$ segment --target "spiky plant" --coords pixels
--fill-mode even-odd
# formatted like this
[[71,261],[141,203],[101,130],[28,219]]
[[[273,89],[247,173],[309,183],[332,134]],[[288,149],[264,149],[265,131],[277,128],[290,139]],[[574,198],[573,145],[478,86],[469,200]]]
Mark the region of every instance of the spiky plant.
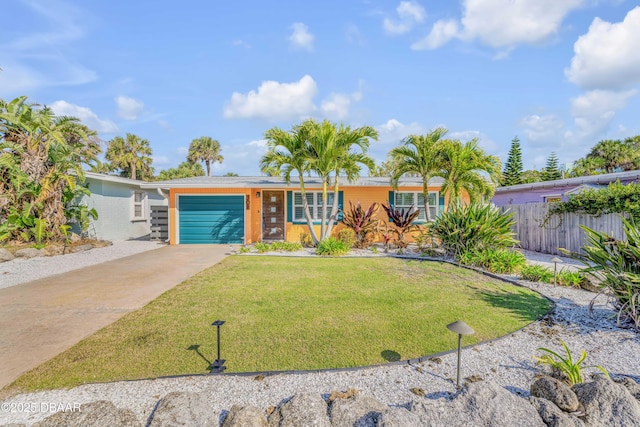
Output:
[[400,248],[405,248],[408,244],[405,237],[406,233],[410,232],[417,229],[419,225],[412,223],[419,216],[419,211],[414,205],[407,209],[405,208],[396,208],[391,205],[381,204],[382,208],[384,209],[393,225],[396,236],[396,245]]
[[357,248],[362,248],[366,246],[369,241],[369,236],[375,232],[377,221],[373,218],[378,209],[378,204],[374,202],[366,210],[362,208],[360,202],[357,202],[355,206],[349,200],[349,209],[343,212],[343,223],[354,231],[355,235],[355,241],[354,246]]

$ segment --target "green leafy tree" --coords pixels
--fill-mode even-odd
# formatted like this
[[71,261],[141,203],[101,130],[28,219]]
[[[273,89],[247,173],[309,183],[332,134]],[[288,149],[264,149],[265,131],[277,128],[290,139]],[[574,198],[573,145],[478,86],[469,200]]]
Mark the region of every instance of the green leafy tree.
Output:
[[223,176],[230,177],[235,177],[240,176],[236,173],[232,172],[228,172],[223,175]]
[[150,180],[153,178],[152,157],[151,159],[152,152],[149,141],[131,133],[127,133],[125,137],[117,136],[108,142],[105,157],[110,163],[112,168],[121,170],[119,175],[133,179],[140,179]]
[[546,165],[541,175],[542,181],[549,181],[561,179],[562,175],[559,169],[558,164],[558,159],[556,153],[552,152],[548,158]]
[[158,180],[168,180],[177,179],[200,176],[205,176],[205,171],[200,163],[194,163],[187,161],[180,163],[177,168],[171,168],[161,171],[158,176]]
[[512,141],[511,147],[508,156],[503,173],[503,179],[502,184],[506,186],[517,185],[523,183],[522,175],[523,171],[522,155],[520,141],[517,136]]
[[490,198],[493,194],[501,175],[501,163],[497,156],[487,155],[481,147],[479,147],[477,137],[465,143],[457,140],[447,140],[442,143],[441,152],[441,166],[436,175],[444,179],[442,190],[445,194],[449,193],[449,208],[460,203],[462,190],[466,191],[472,203],[484,198]]
[[633,170],[640,167],[640,151],[632,139],[628,139],[623,142],[619,140],[604,140],[597,143],[586,156],[587,159],[596,159],[600,167],[608,173],[612,173],[618,170]]
[[541,171],[533,169],[529,170],[527,170],[523,171],[522,176],[522,183],[533,183],[542,181],[542,175]]
[[428,181],[442,169],[444,161],[442,155],[443,138],[449,130],[441,127],[430,132],[426,135],[411,135],[403,140],[403,145],[396,147],[391,150],[389,155],[391,164],[391,184],[393,188],[397,189],[400,178],[409,174],[414,174],[422,177],[422,190],[424,202],[424,208],[427,221],[431,220],[430,214],[428,192]]
[[208,136],[203,136],[192,141],[189,147],[188,160],[193,163],[200,162],[204,162],[206,166],[207,176],[211,176],[211,165],[216,162],[221,163],[224,159],[220,154],[221,150],[220,143]]
[[604,161],[600,158],[590,157],[585,157],[579,159],[575,161],[572,167],[568,172],[568,177],[575,177],[596,175],[605,173],[604,165]]

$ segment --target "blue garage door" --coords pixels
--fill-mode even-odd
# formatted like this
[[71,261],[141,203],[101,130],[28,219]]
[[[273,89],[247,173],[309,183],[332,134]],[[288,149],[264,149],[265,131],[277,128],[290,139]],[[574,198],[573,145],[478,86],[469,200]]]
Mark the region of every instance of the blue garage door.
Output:
[[244,231],[244,196],[228,196],[179,196],[179,244],[216,244],[243,243]]

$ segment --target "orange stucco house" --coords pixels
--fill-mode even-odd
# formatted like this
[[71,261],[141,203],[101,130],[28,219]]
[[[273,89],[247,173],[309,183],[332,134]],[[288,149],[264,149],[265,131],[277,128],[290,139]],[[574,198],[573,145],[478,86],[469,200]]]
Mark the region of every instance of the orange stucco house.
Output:
[[[308,230],[302,207],[302,198],[298,178],[293,178],[288,185],[282,177],[195,177],[174,180],[146,183],[141,185],[144,189],[157,191],[167,198],[169,203],[169,244],[197,244],[214,243],[247,244],[259,241],[280,240],[299,242],[301,233]],[[398,188],[394,190],[389,183],[389,178],[363,177],[351,183],[344,178],[340,179],[339,208],[349,208],[349,200],[354,204],[358,202],[366,209],[372,202],[391,204],[397,207],[408,207],[414,205],[422,209],[417,222],[425,222],[422,194],[422,179],[410,177],[401,179]],[[306,177],[305,187],[312,216],[319,221],[321,214],[319,207],[322,201],[321,182],[318,178]],[[443,211],[446,205],[444,196],[441,192],[442,180],[434,177],[429,183],[429,200],[430,212],[432,219]],[[380,219],[388,220],[383,210],[379,209],[377,214]],[[333,191],[329,196],[329,203],[333,202]]]

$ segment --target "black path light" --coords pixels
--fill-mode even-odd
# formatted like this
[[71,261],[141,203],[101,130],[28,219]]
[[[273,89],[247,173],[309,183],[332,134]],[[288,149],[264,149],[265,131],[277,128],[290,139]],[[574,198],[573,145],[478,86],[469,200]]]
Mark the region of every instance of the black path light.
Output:
[[554,264],[554,285],[557,285],[557,264],[564,262],[559,257],[555,257],[551,260]]
[[458,319],[458,321],[448,324],[447,328],[451,331],[458,334],[458,341],[457,364],[457,373],[456,386],[459,390],[460,386],[461,366],[461,349],[462,335],[472,335],[476,332],[472,328],[462,321]]
[[226,322],[223,320],[217,320],[211,324],[217,327],[217,358],[210,367],[211,369],[210,373],[219,373],[223,372],[226,368],[224,365],[226,360],[222,359],[221,358],[220,332],[220,327]]

